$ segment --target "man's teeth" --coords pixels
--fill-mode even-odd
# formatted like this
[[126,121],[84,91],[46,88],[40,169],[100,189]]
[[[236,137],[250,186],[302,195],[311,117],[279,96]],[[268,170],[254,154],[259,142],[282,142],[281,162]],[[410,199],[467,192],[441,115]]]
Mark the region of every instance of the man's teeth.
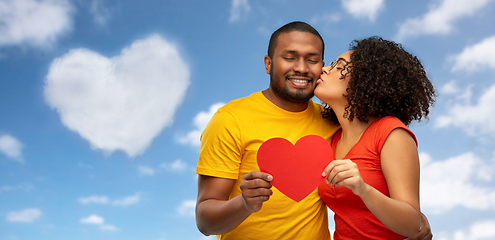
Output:
[[305,80],[295,79],[290,79],[288,80],[300,83],[304,83],[309,82],[309,80]]

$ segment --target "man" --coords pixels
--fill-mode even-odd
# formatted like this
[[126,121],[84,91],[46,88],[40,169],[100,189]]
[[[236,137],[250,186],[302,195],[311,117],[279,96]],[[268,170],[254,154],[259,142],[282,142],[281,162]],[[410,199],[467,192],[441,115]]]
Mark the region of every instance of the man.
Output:
[[[311,100],[315,86],[323,65],[324,42],[318,32],[308,24],[301,22],[292,22],[282,27],[273,33],[268,48],[268,54],[264,59],[266,70],[270,77],[270,85],[268,89],[231,102],[219,109],[206,128],[201,137],[201,149],[197,169],[199,175],[198,186],[198,198],[196,208],[196,218],[198,229],[205,235],[217,234],[219,239],[313,239],[330,240],[326,206],[320,198],[317,189],[300,202],[295,202],[271,186],[272,176],[259,172],[256,157],[257,151],[262,143],[270,138],[281,137],[294,143],[305,135],[318,135],[328,140],[338,128],[321,117],[321,106]],[[423,231],[430,231],[427,224]],[[294,171],[294,178],[299,174]]]

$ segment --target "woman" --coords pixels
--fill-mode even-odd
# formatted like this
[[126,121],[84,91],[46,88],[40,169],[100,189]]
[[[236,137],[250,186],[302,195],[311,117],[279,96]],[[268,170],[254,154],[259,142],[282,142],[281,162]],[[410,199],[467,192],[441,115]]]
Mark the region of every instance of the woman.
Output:
[[335,62],[323,68],[323,72],[315,90],[315,95],[326,104],[323,116],[333,122],[338,123],[343,127],[333,137],[331,143],[336,159],[329,164],[322,175],[328,178],[319,187],[320,195],[325,202],[335,213],[335,228],[334,239],[402,239],[416,235],[420,228],[419,177],[420,170],[416,139],[413,133],[406,127],[411,121],[426,118],[435,96],[434,89],[427,77],[419,60],[403,49],[401,45],[378,37],[373,37],[351,43],[351,50],[342,54]]

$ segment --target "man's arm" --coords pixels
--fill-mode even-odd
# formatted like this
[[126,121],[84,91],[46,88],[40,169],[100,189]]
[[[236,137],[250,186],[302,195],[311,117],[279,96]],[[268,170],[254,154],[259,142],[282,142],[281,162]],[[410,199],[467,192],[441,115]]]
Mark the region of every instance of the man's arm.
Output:
[[196,207],[196,221],[198,229],[205,235],[222,234],[231,231],[244,221],[252,213],[260,210],[263,202],[267,201],[272,194],[270,181],[272,177],[265,173],[253,171],[245,175],[240,186],[243,195],[228,199],[235,182],[235,179],[229,179],[200,175],[198,181],[198,197]]

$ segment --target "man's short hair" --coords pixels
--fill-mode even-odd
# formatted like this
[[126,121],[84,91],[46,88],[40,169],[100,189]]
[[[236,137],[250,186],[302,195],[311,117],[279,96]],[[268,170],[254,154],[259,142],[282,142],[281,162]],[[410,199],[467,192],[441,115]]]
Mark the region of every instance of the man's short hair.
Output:
[[299,21],[296,21],[289,23],[281,27],[272,34],[269,42],[268,51],[268,57],[273,58],[274,51],[276,47],[278,36],[283,33],[288,33],[294,31],[306,32],[311,33],[319,37],[322,42],[322,58],[323,60],[324,50],[324,41],[323,39],[317,30],[310,25],[304,22]]

